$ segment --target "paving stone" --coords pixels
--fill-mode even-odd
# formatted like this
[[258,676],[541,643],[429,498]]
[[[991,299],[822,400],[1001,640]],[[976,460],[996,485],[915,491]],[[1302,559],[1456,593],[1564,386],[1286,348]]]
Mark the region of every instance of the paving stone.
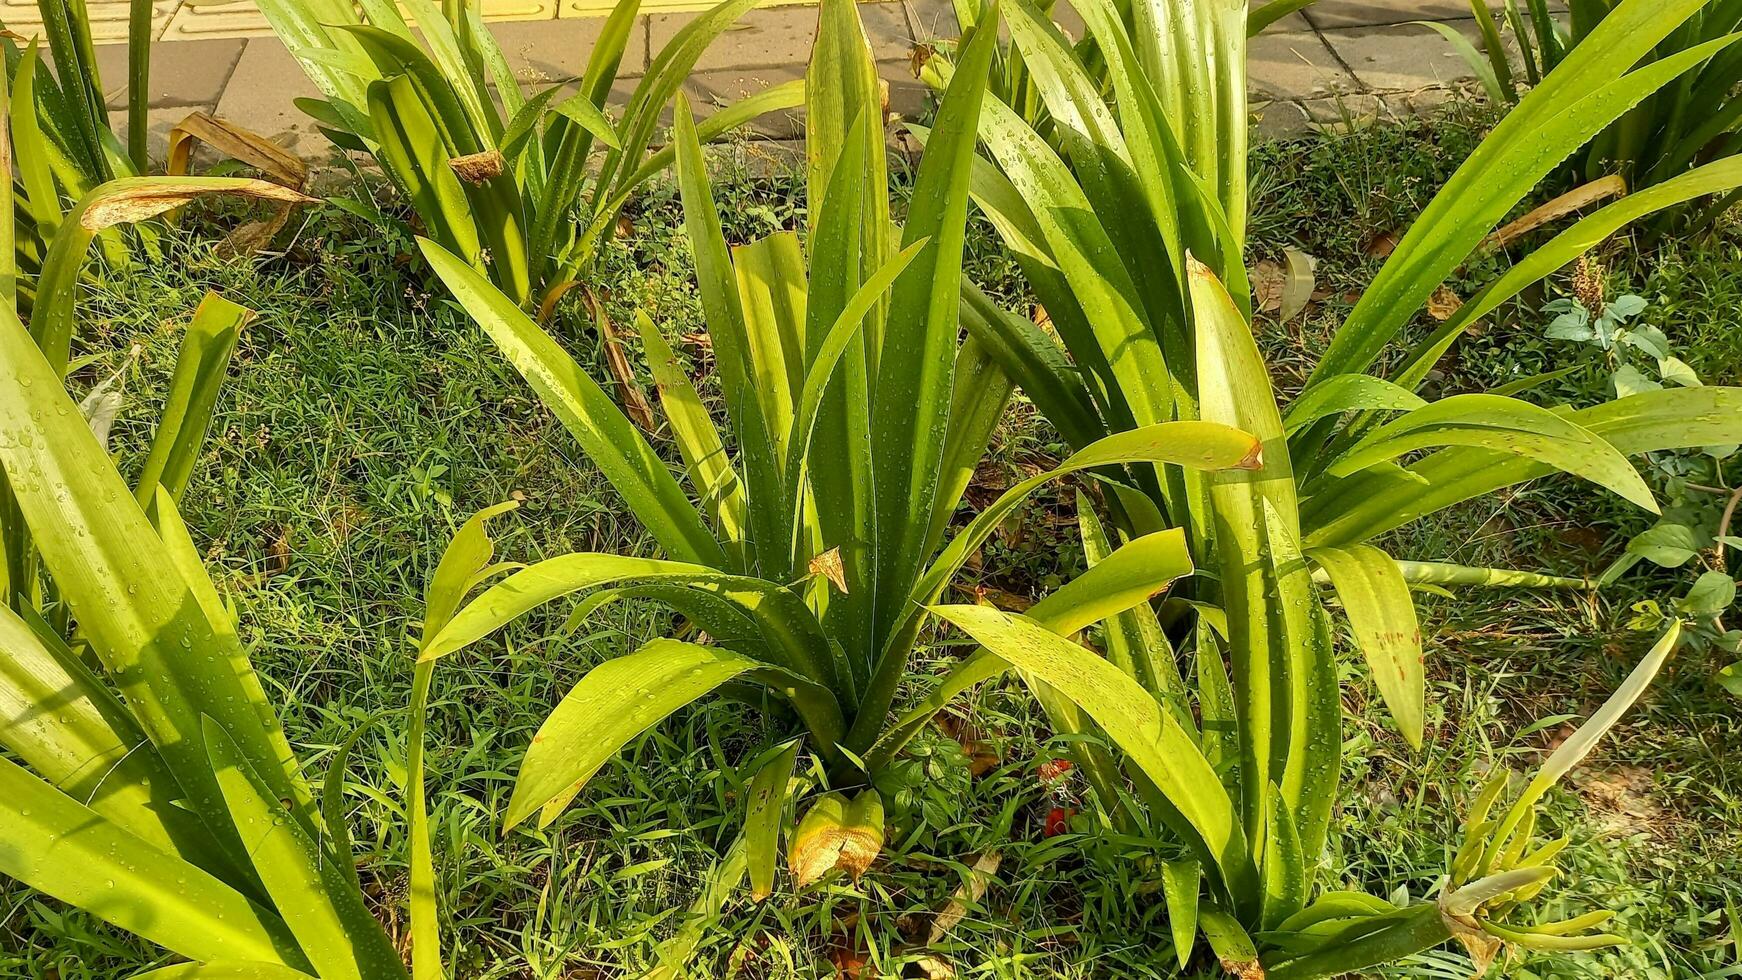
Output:
[[1278,140],[1299,137],[1310,131],[1310,120],[1301,104],[1290,101],[1275,101],[1253,105],[1252,111],[1254,118],[1252,135],[1255,140]]
[[[193,112],[203,109],[210,112],[212,106],[197,106],[154,107],[147,111],[147,153],[154,170],[160,169],[167,157],[168,136],[172,129]],[[124,115],[116,114],[111,117],[111,124],[124,142],[127,121]]]
[[[806,66],[800,64],[780,67],[749,70],[726,70],[694,73],[685,80],[682,87],[698,118],[703,118],[720,108],[779,84],[804,77]],[[802,108],[768,113],[747,125],[743,131],[774,139],[802,139],[804,134],[804,113]]]
[[321,94],[282,45],[274,38],[248,39],[229,82],[216,106],[215,114],[276,142],[305,159],[323,158],[335,151],[309,117],[294,105],[295,98],[320,98]]
[[[515,76],[523,83],[548,83],[566,81],[581,77],[604,26],[604,18],[596,18],[491,23],[490,29]],[[643,18],[632,29],[618,72],[618,77],[638,77],[644,73],[648,61],[646,24]]]
[[[807,64],[817,24],[816,7],[788,6],[752,10],[711,44],[696,63],[695,70],[700,72],[729,69]],[[874,54],[878,61],[904,59],[910,55],[913,43],[904,8],[900,2],[873,3],[861,2],[857,6],[867,33],[872,40]],[[656,54],[698,14],[654,14],[650,19],[649,49]]]
[[[1443,37],[1433,30],[1419,25],[1399,25],[1323,32],[1322,36],[1363,86],[1374,91],[1412,91],[1462,82],[1476,77],[1474,71]],[[1447,22],[1471,41],[1479,50],[1483,50],[1480,32],[1472,19]],[[1508,52],[1516,58],[1516,52],[1508,41]]]
[[931,88],[913,76],[909,62],[891,64],[887,63],[880,66],[882,77],[889,87],[887,104],[889,113],[902,119],[913,120],[921,117],[935,100],[935,96]]
[[[1318,0],[1304,9],[1304,15],[1317,29],[1328,29],[1399,24],[1419,20],[1457,20],[1472,17],[1468,0]],[[1564,0],[1550,0],[1549,9],[1558,12],[1567,9]],[[1488,0],[1488,6],[1497,13],[1504,10],[1504,0]]]
[[[684,82],[683,89],[698,119],[704,118],[714,110],[777,85],[805,77],[806,65],[791,65],[773,68],[730,70],[694,73]],[[879,63],[879,75],[889,87],[889,111],[904,118],[915,118],[923,112],[930,94],[926,86],[911,77],[908,61]],[[805,112],[801,107],[767,114],[745,127],[746,131],[771,139],[803,139]]]
[[[267,36],[272,33],[270,25],[253,0],[229,0],[225,2],[208,2],[204,0],[169,0],[169,7],[176,8],[161,36],[168,41],[206,37],[246,37]],[[557,0],[482,0],[482,11],[488,21],[507,21],[532,19],[554,20],[557,12]]]
[[1467,93],[1460,87],[1440,87],[1425,89],[1406,94],[1401,100],[1411,113],[1417,115],[1426,115],[1441,109]]
[[1301,105],[1312,127],[1317,131],[1344,133],[1368,128],[1388,114],[1388,106],[1376,94],[1356,93],[1304,101]]
[[1357,90],[1357,83],[1319,36],[1313,33],[1266,32],[1248,42],[1249,90],[1254,100],[1301,100]]
[[[153,44],[148,106],[155,107],[212,105],[217,102],[232,71],[237,64],[246,41],[240,37]],[[104,44],[95,47],[99,73],[105,84],[105,98],[112,109],[126,106],[129,90],[127,46],[122,44]]]
[[[91,24],[93,40],[98,43],[124,41],[129,37],[130,3],[126,0],[91,0],[86,5]],[[0,21],[6,28],[27,38],[38,36],[43,38],[43,48],[46,52],[46,36],[43,30],[43,20],[37,0],[0,0]],[[161,29],[182,0],[155,0],[153,7],[154,32]]]
[[955,15],[952,0],[902,0],[906,10],[909,34],[919,42],[941,39],[957,39],[961,33]]

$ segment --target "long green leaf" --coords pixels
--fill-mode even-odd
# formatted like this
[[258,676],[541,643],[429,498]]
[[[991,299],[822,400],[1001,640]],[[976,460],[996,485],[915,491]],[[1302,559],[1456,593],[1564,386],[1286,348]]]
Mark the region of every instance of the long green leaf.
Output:
[[[1400,471],[1372,470],[1335,486],[1336,492],[1316,494],[1302,511],[1309,529],[1304,542],[1307,547],[1337,546],[1366,540],[1461,501],[1553,473],[1554,467],[1531,458],[1490,450],[1459,447],[1436,452]],[[1742,389],[1708,386],[1647,392],[1567,414],[1568,419],[1600,437],[1624,455],[1742,442]]]
[[220,874],[227,868],[197,847],[207,835],[195,816],[175,805],[175,781],[120,703],[70,650],[41,634],[8,608],[0,607],[0,744],[40,776],[149,845],[168,854],[177,854]]
[[[924,620],[924,607],[935,602],[953,576],[990,534],[1036,490],[1049,482],[1075,472],[1126,463],[1170,463],[1204,470],[1259,465],[1259,444],[1250,435],[1228,426],[1204,422],[1171,422],[1115,433],[1077,452],[1053,470],[1036,475],[1012,487],[978,515],[943,548],[910,591],[911,603],[884,645],[864,699],[870,703],[891,704],[909,648]],[[860,712],[851,736],[852,748],[860,752],[875,740],[885,707],[873,712]]]
[[[441,958],[435,875],[428,823],[425,762],[425,735],[427,723],[427,706],[435,662],[421,659],[415,666],[407,729],[407,811],[411,842],[410,895],[412,974],[415,980],[437,980],[444,975]],[[486,522],[518,507],[517,502],[509,501],[483,509],[470,517],[455,534],[426,587],[423,630],[424,646],[448,624],[480,574],[488,567],[495,550]]]
[[720,541],[733,553],[735,570],[745,571],[743,550],[747,531],[744,492],[713,419],[664,337],[644,312],[637,311],[636,325],[664,412],[693,487],[718,532]]
[[1603,705],[1544,761],[1525,789],[1514,802],[1494,833],[1483,861],[1483,868],[1493,869],[1495,856],[1505,848],[1513,834],[1534,810],[1535,805],[1549,789],[1586,758],[1640,697],[1676,649],[1681,637],[1682,625],[1673,619],[1669,626],[1647,654]]
[[1471,325],[1526,289],[1608,239],[1611,235],[1637,219],[1695,199],[1731,190],[1742,184],[1742,157],[1730,156],[1630,194],[1584,218],[1529,253],[1469,301],[1412,350],[1405,366],[1395,378],[1399,385],[1415,388],[1460,335]]
[[552,410],[623,497],[630,510],[670,555],[679,560],[719,566],[725,562],[724,552],[663,462],[600,386],[516,305],[461,259],[430,240],[419,240],[424,256],[464,309],[481,325],[543,401]]
[[964,630],[994,654],[1046,682],[1090,715],[1181,813],[1198,836],[1196,843],[1215,862],[1228,886],[1243,894],[1253,889],[1252,857],[1234,805],[1190,734],[1133,680],[1099,657],[1029,619],[986,607],[958,605],[934,607],[933,613]]
[[246,959],[306,968],[307,962],[284,923],[221,880],[182,860],[162,852],[8,760],[0,759],[0,873],[185,956],[198,959]]
[[[960,281],[969,201],[967,186],[983,107],[996,103],[983,97],[996,37],[988,33],[975,36],[962,53],[951,86],[940,107],[934,132],[919,169],[902,236],[903,247],[925,239],[927,243],[895,283],[873,381],[871,431],[877,547],[875,636],[885,639],[907,606],[910,587],[925,564],[948,426],[959,319]],[[873,699],[868,708],[879,715],[888,706]]]
[[1703,6],[1707,0],[1625,0],[1496,126],[1417,219],[1336,335],[1312,378],[1362,371],[1481,240],[1555,165],[1645,97],[1729,44],[1734,38],[1720,38],[1637,68],[1633,67],[1650,49]]
[[1289,407],[1284,417],[1285,427],[1291,434],[1306,425],[1324,418],[1352,411],[1409,411],[1424,407],[1429,403],[1407,388],[1367,374],[1329,376],[1305,390]]
[[137,975],[131,980],[309,980],[309,974],[284,966],[270,963],[226,961],[220,962],[179,964]]
[[157,429],[136,487],[136,497],[143,506],[149,502],[160,484],[177,500],[184,494],[203,446],[229,362],[244,325],[254,316],[253,312],[214,293],[206,294],[186,329]]
[[287,818],[279,801],[244,758],[240,749],[215,719],[203,717],[203,737],[218,782],[249,857],[281,915],[323,980],[382,978],[405,975],[396,950],[364,906],[362,896],[342,868],[324,858],[323,852],[297,821]]
[[1326,469],[1330,476],[1348,476],[1370,465],[1422,449],[1452,445],[1486,448],[1524,455],[1595,483],[1655,514],[1659,509],[1647,484],[1628,459],[1601,438],[1568,419],[1527,402],[1495,395],[1476,393],[1450,396],[1408,413],[1374,431]]
[[[1193,567],[1181,530],[1175,529],[1147,535],[1124,545],[1031,607],[1024,615],[1054,632],[1066,636],[1145,603],[1174,580],[1191,574]],[[872,771],[880,770],[950,701],[975,685],[1005,672],[1009,665],[981,650],[956,664],[926,697],[884,729],[865,758]]]
[[1408,585],[1392,557],[1376,547],[1362,544],[1344,548],[1318,548],[1307,553],[1328,574],[1345,608],[1357,645],[1366,658],[1376,684],[1406,741],[1416,750],[1422,746],[1425,704],[1425,681],[1420,628]]
[[546,824],[553,815],[545,806],[553,800],[571,798],[625,744],[673,712],[741,675],[767,669],[762,663],[731,651],[666,639],[650,641],[634,653],[609,660],[590,671],[573,688],[541,726],[525,756],[503,822],[509,830],[541,809],[546,810]]
[[783,581],[793,577],[789,544],[792,539],[791,516],[779,458],[781,433],[786,432],[785,418],[771,415],[763,400],[768,376],[786,377],[784,365],[767,369],[758,363],[759,347],[779,349],[773,341],[758,344],[744,308],[737,275],[714,202],[698,137],[686,99],[679,94],[674,139],[678,147],[678,180],[683,204],[685,228],[695,257],[697,284],[714,352],[716,369],[739,454],[738,465],[745,484],[752,556],[760,575]]
[[785,810],[789,787],[801,742],[795,739],[782,748],[760,768],[750,782],[746,807],[744,840],[751,886],[751,901],[761,901],[772,895],[779,852],[778,837]]
[[1198,862],[1191,860],[1166,861],[1162,866],[1162,883],[1171,933],[1179,966],[1183,970],[1190,958],[1198,928],[1199,901],[1202,870]]
[[[1273,780],[1291,794],[1297,788],[1284,778],[1290,753],[1299,749],[1287,735],[1298,721],[1304,691],[1301,658],[1308,642],[1297,615],[1313,601],[1310,582],[1297,575],[1284,575],[1277,549],[1298,537],[1295,491],[1284,431],[1266,369],[1245,318],[1207,267],[1190,261],[1189,276],[1196,328],[1201,417],[1248,430],[1263,442],[1262,469],[1224,470],[1209,476],[1209,493],[1214,506],[1214,537],[1221,568],[1221,598],[1228,615],[1242,755],[1240,768],[1243,823],[1250,829],[1264,826],[1264,795]],[[1270,514],[1276,515],[1275,535],[1271,534]]]
[[[229,827],[229,811],[214,779],[201,734],[201,715],[216,718],[239,744],[246,759],[270,786],[273,799],[289,801],[289,813],[308,829],[317,826],[312,797],[258,693],[258,681],[227,622],[215,623],[183,574],[165,574],[178,566],[65,392],[58,371],[49,364],[9,308],[0,314],[0,370],[17,381],[0,389],[0,460],[61,595],[77,611],[80,628],[180,785],[188,804],[213,827]],[[247,866],[233,831],[224,830],[216,838]]]

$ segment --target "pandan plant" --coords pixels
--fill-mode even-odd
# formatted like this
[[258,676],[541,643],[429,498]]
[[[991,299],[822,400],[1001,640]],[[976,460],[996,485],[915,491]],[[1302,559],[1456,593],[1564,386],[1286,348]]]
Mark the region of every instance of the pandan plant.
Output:
[[[1556,164],[1643,99],[1729,47],[1728,36],[1641,64],[1642,57],[1705,4],[1698,0],[1624,2],[1500,122],[1422,213],[1342,323],[1299,395],[1282,405],[1254,338],[1247,272],[1245,5],[1237,0],[1076,3],[1093,43],[1073,45],[1029,0],[1009,0],[1002,13],[1043,108],[1044,132],[1003,102],[986,103],[969,187],[1014,255],[1047,316],[984,316],[987,348],[1073,446],[1171,421],[1213,421],[1254,434],[1262,446],[1258,466],[1209,472],[1136,466],[1102,476],[1117,542],[1171,527],[1185,532],[1192,557],[1212,573],[1178,582],[1166,632],[1139,609],[1106,633],[1104,663],[1016,616],[969,607],[938,610],[991,651],[962,665],[938,688],[938,701],[1012,663],[1033,680],[1058,729],[1098,732],[1124,750],[1122,762],[1082,757],[1105,807],[1114,810],[1130,779],[1164,842],[1189,854],[1164,879],[1183,957],[1196,924],[1226,959],[1287,976],[1329,975],[1371,966],[1476,930],[1501,942],[1531,934],[1525,901],[1546,884],[1547,870],[1520,871],[1530,834],[1520,826],[1543,787],[1535,784],[1499,827],[1488,826],[1479,800],[1470,837],[1481,856],[1454,867],[1441,917],[1420,909],[1351,911],[1359,901],[1317,889],[1340,765],[1340,705],[1332,636],[1341,629],[1320,598],[1328,585],[1404,741],[1420,747],[1426,686],[1411,584],[1585,586],[1584,580],[1395,558],[1376,542],[1387,532],[1463,501],[1559,471],[1599,485],[1650,512],[1658,503],[1628,457],[1655,450],[1735,443],[1742,434],[1742,388],[1690,387],[1642,393],[1592,407],[1540,406],[1516,397],[1531,385],[1426,400],[1417,388],[1466,327],[1640,216],[1742,184],[1742,168],[1725,159],[1680,175],[1588,215],[1526,256],[1396,359],[1389,377],[1369,372],[1457,267]],[[1580,919],[1557,938],[1517,939],[1545,946],[1593,942]],[[1636,677],[1643,683],[1675,642],[1673,628]],[[1176,653],[1192,654],[1194,684],[1169,671]],[[970,47],[998,21],[988,7]]]
[[[682,362],[651,318],[637,317],[642,342],[689,489],[600,387],[506,295],[462,257],[427,239],[423,251],[441,279],[571,433],[665,553],[658,558],[592,553],[562,555],[510,572],[427,627],[419,655],[425,666],[450,657],[537,606],[580,593],[577,619],[618,599],[656,599],[694,623],[708,640],[662,638],[594,667],[563,697],[525,751],[503,824],[553,821],[623,746],[674,711],[709,693],[730,694],[797,725],[824,765],[831,792],[806,805],[787,851],[796,881],[804,884],[835,868],[861,873],[882,839],[881,804],[872,783],[921,726],[890,714],[933,603],[962,565],[1027,496],[1051,479],[1119,463],[1178,466],[1204,472],[1260,466],[1256,439],[1232,424],[1187,419],[1136,429],[1087,445],[1055,469],[1019,483],[952,535],[951,520],[1011,393],[1011,384],[978,340],[959,341],[960,323],[979,317],[960,289],[969,179],[993,38],[968,46],[918,172],[907,220],[897,228],[889,217],[882,97],[868,41],[851,0],[826,0],[809,74],[808,183],[813,204],[807,239],[793,229],[732,248],[722,234],[690,108],[677,100],[675,147],[682,204],[726,416],[723,428],[709,415]],[[1034,618],[1067,633],[1141,602],[1190,568],[1183,531],[1162,530],[1135,539],[1031,609]],[[747,809],[743,850],[755,896],[770,893],[797,746],[782,744],[765,753]]]
[[[662,114],[706,47],[756,4],[756,0],[725,0],[687,24],[657,53],[616,121],[607,114],[607,103],[640,14],[640,0],[620,0],[604,23],[578,82],[549,85],[529,97],[481,18],[478,0],[363,0],[261,0],[262,13],[324,97],[297,102],[340,148],[370,154],[415,211],[425,236],[466,261],[518,304],[530,305],[547,319],[560,298],[586,274],[632,192],[671,164],[672,149],[649,152]],[[697,127],[705,140],[727,133],[767,112],[791,109],[804,102],[804,81],[798,80],[760,92],[713,114]]]
[[48,252],[29,329],[10,302],[0,308],[0,460],[7,599],[0,607],[0,860],[2,873],[186,959],[145,975],[166,980],[197,977],[356,980],[409,976],[392,941],[374,917],[357,872],[345,823],[343,772],[349,745],[337,753],[318,794],[281,730],[276,712],[239,639],[235,611],[206,572],[177,507],[205,439],[218,385],[249,312],[213,293],[195,311],[150,450],[134,478],[124,478],[95,429],[104,426],[102,388],[77,404],[66,389],[77,268],[98,231],[156,215],[209,193],[239,194],[295,205],[306,197],[261,181],[131,178],[100,186],[69,214]]

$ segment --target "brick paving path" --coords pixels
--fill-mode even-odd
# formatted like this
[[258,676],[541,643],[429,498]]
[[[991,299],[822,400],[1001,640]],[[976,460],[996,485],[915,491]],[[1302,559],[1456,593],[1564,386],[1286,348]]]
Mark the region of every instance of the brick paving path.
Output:
[[[1295,135],[1315,124],[1336,125],[1421,111],[1473,82],[1470,71],[1442,36],[1412,21],[1442,20],[1482,46],[1466,0],[1322,0],[1281,20],[1249,45],[1251,95],[1261,137]],[[169,129],[192,110],[207,110],[279,141],[300,154],[317,160],[333,152],[292,100],[319,94],[270,33],[250,0],[160,0],[151,81],[152,130],[160,152]],[[815,27],[814,7],[778,5],[753,10],[706,53],[686,85],[691,101],[702,107],[802,75]],[[511,64],[529,86],[571,79],[580,73],[603,20],[586,14],[610,0],[483,0],[494,32]],[[957,34],[951,0],[882,0],[860,3],[861,13],[890,86],[892,110],[911,115],[921,108],[927,93],[911,74],[913,46]],[[645,0],[638,30],[623,61],[623,98],[664,41],[695,15],[696,0]],[[99,65],[112,107],[126,105],[125,46],[111,43],[98,45]],[[89,0],[100,41],[125,37],[126,0]],[[0,20],[21,34],[34,32],[35,0],[0,0]],[[770,140],[799,137],[803,120],[765,118],[755,131]],[[1075,37],[1083,30],[1067,0],[1060,0],[1054,16]]]

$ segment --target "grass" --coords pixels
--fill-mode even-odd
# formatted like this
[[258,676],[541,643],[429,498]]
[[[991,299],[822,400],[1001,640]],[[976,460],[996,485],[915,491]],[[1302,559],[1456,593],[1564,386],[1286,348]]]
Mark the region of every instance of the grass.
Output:
[[[651,544],[479,331],[431,292],[410,261],[410,240],[331,207],[311,212],[285,251],[250,262],[215,259],[209,233],[175,242],[172,262],[104,275],[82,306],[87,349],[110,352],[79,380],[125,369],[128,401],[114,438],[124,457],[139,451],[173,359],[176,329],[208,287],[261,311],[244,336],[214,439],[183,508],[218,577],[235,590],[246,639],[298,746],[317,769],[357,726],[371,726],[350,764],[349,796],[365,880],[396,935],[406,882],[401,714],[409,695],[409,642],[427,575],[454,527],[476,508],[516,495],[526,506],[497,525],[502,556],[525,561],[577,549],[649,553]],[[613,761],[549,831],[498,832],[518,756],[548,710],[589,665],[664,631],[659,610],[615,604],[565,638],[559,612],[527,621],[438,669],[429,738],[434,837],[450,961],[461,977],[586,980],[638,975],[676,925],[720,852],[764,723],[718,700],[681,713]],[[1060,752],[1031,703],[1012,687],[992,686],[959,708],[981,750],[977,768],[956,739],[934,730],[910,754],[884,862],[863,880],[753,906],[735,899],[709,934],[694,975],[754,979],[829,977],[833,965],[869,961],[863,975],[924,976],[915,945],[987,851],[1001,858],[993,885],[931,954],[967,978],[1169,977],[1172,953],[1146,845],[1100,832],[1079,816],[1065,836],[1041,835],[1052,799],[1034,769]],[[1570,716],[1588,712],[1646,648],[1648,637],[1625,629],[1631,602],[1678,588],[1675,575],[1635,576],[1602,596],[1490,593],[1422,597],[1432,681],[1428,748],[1412,756],[1391,730],[1361,667],[1347,659],[1345,774],[1330,879],[1380,893],[1433,891],[1464,800],[1488,763],[1527,765]],[[1721,918],[1730,882],[1741,880],[1742,763],[1731,754],[1737,705],[1709,680],[1716,664],[1680,661],[1552,808],[1553,824],[1581,845],[1564,893],[1580,906],[1612,905],[1635,946],[1586,958],[1535,956],[1506,968],[1506,977],[1694,977],[1738,963]],[[1318,257],[1323,299],[1298,323],[1265,322],[1264,340],[1284,388],[1297,382],[1378,261],[1373,244],[1417,212],[1490,122],[1481,110],[1457,106],[1432,122],[1261,148],[1254,171],[1254,259],[1299,247]],[[1401,554],[1582,573],[1597,570],[1646,519],[1570,481],[1551,481],[1453,512],[1393,543]],[[1621,241],[1604,247],[1612,282],[1653,298],[1653,316],[1708,380],[1742,382],[1742,333],[1729,318],[1742,296],[1742,240],[1729,231],[1715,240],[1640,253]],[[657,185],[631,207],[628,234],[607,250],[596,284],[619,323],[642,306],[705,368],[706,353],[689,340],[700,318],[673,188]],[[109,980],[162,961],[91,917],[0,883],[0,977]],[[1020,600],[1076,570],[1067,489],[1028,508],[981,556],[974,585]],[[1540,295],[1496,315],[1434,382],[1453,392],[1525,375],[1571,355],[1541,341]],[[801,180],[739,177],[717,183],[729,238],[740,241],[802,221]],[[1018,405],[971,501],[1057,456],[1057,439]],[[1002,299],[1020,302],[1021,286],[986,228],[971,242],[972,269]],[[1450,953],[1420,958],[1397,973],[1464,977],[1468,968]],[[561,323],[569,346],[602,373],[596,345],[570,309]],[[1476,262],[1453,288],[1467,296],[1493,268]],[[1576,378],[1554,397],[1591,398]],[[940,665],[958,652],[940,645],[928,653]]]

